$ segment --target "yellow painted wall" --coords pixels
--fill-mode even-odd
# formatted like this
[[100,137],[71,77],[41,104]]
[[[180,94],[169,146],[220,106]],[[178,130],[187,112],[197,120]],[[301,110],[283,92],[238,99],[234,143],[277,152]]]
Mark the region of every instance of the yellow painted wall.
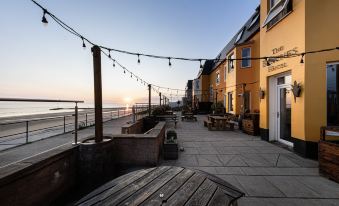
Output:
[[[237,86],[237,90],[238,94],[243,93],[241,84],[246,83],[246,91],[250,91],[251,95],[250,102],[251,100],[251,112],[254,112],[255,110],[259,110],[259,93],[260,65],[260,61],[256,60],[251,60],[251,67],[245,68],[241,68],[241,61],[237,61],[236,82]],[[256,57],[260,56],[260,34],[259,32],[252,37],[252,38],[248,40],[248,44],[245,44],[237,47],[237,52],[236,57],[241,58],[242,54],[242,48],[251,48],[251,56]],[[242,110],[241,106],[243,102],[242,97],[238,97],[237,106],[237,111],[241,112]]]
[[[237,68],[238,64],[237,61],[234,61],[234,67],[233,71],[229,72],[228,71],[228,64],[225,68],[226,74],[226,82],[225,87],[226,85],[225,94],[227,98],[226,99],[226,112],[237,114],[239,114],[239,107],[235,106],[237,105],[238,97],[237,98],[239,91],[238,93],[236,86],[235,88],[236,82],[236,76]],[[233,112],[229,111],[228,108],[229,108],[228,103],[228,93],[231,92],[233,93]],[[227,57],[233,53],[236,55],[237,53],[237,49],[235,48],[230,52],[228,53]]]
[[199,88],[203,91],[201,91],[202,95],[202,97],[201,101],[204,102],[209,102],[209,84],[210,86],[209,79],[209,75],[201,75],[199,79],[200,79],[201,84],[201,88]]
[[[269,30],[265,27],[260,29],[260,56],[270,56],[283,54],[285,52],[295,49],[299,52],[305,51],[305,0],[293,0],[293,11]],[[292,76],[292,82],[296,81],[300,83],[305,87],[305,64],[300,64],[300,58],[291,58],[289,59],[282,59],[281,61],[273,63],[270,67],[265,66],[261,60],[260,65],[260,87],[266,92],[265,99],[260,101],[260,128],[269,129],[269,98],[268,77],[287,72],[291,72]],[[292,137],[304,140],[305,138],[305,91],[302,91],[301,96],[295,103],[292,99],[292,115],[291,120],[292,128]],[[268,6],[267,4],[268,0],[261,0],[261,26],[263,24],[268,12]],[[273,67],[286,63],[286,67],[270,71]],[[274,54],[272,50],[275,48],[279,48],[283,46],[283,50]]]
[[[223,102],[224,100],[223,94],[225,89],[225,83],[224,74],[225,62],[224,62],[219,65],[218,66],[218,67],[213,70],[209,76],[210,78],[210,85],[212,85],[213,89],[213,104],[215,101],[215,93],[217,89],[218,93],[217,100],[219,102]],[[220,74],[220,81],[218,85],[216,82],[217,72],[218,73]]]
[[[326,63],[335,62],[339,62],[339,51],[329,52],[310,55],[305,57],[306,74],[305,79],[305,123],[306,127],[305,129],[307,140],[312,141],[319,141],[319,130],[321,126],[325,126],[327,124],[326,120],[327,116],[326,103]],[[306,51],[317,50],[327,48],[331,48],[339,46],[339,28],[338,24],[339,16],[339,0],[325,0],[321,1],[317,0],[306,0]]]

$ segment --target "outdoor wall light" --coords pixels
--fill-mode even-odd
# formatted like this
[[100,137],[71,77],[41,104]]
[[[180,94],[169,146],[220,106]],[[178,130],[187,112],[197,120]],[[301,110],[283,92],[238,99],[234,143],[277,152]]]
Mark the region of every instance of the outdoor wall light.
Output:
[[265,91],[260,88],[259,91],[259,95],[260,99],[264,99],[265,97]]
[[300,83],[296,83],[298,82],[296,81],[295,80],[293,85],[291,85],[292,89],[292,92],[294,96],[294,100],[296,103],[296,98],[299,97],[300,97],[301,93],[301,85]]

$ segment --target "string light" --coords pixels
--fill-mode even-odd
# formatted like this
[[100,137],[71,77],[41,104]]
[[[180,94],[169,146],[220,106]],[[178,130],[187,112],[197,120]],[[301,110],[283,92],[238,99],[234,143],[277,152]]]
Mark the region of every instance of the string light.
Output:
[[113,59],[113,67],[115,67],[115,59]]
[[82,43],[83,43],[82,46],[84,50],[86,47],[86,45],[83,37],[81,35]]
[[140,54],[138,54],[138,59],[137,63],[140,64]]
[[124,75],[126,73],[125,69],[124,71]]
[[111,51],[112,50],[108,49],[109,55],[108,53],[108,58],[111,58],[111,54],[110,53]]
[[200,64],[200,68],[202,69],[203,68],[202,61],[201,59],[199,60]]
[[47,14],[47,10],[45,9],[43,9],[43,13],[42,22],[43,23],[46,25],[48,24],[48,22],[45,15]]
[[234,69],[233,59],[230,59],[231,68]]
[[301,57],[300,63],[303,64],[304,62],[304,54],[305,56],[304,52]]
[[266,62],[267,66],[270,66],[271,64],[268,57],[267,59],[266,57]]
[[169,67],[173,66],[172,65],[171,62],[171,58],[170,57],[168,58],[169,62]]

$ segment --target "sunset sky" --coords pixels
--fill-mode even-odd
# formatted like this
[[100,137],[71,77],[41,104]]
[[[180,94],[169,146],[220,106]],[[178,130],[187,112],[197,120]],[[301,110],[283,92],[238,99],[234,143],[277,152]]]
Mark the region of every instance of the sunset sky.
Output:
[[[218,53],[251,15],[259,4],[259,0],[217,0],[213,1],[199,0],[173,0],[169,1],[145,0],[141,1],[133,0],[117,0],[113,1],[105,0],[96,1],[82,0],[60,0],[56,1],[36,0],[46,8],[86,37],[96,43],[114,48],[136,52],[172,56],[198,58],[215,58]],[[2,1],[0,11],[1,39],[0,60],[0,97],[44,98],[59,99],[80,99],[89,102],[93,102],[93,75],[92,58],[89,45],[83,50],[81,41],[60,28],[52,19],[47,17],[49,22],[48,26],[44,27],[41,22],[42,10],[28,0],[8,1]],[[184,89],[187,80],[195,78],[199,69],[199,63],[172,61],[173,67],[169,68],[167,60],[160,60],[143,57],[139,66],[135,56],[130,56],[123,54],[111,53],[117,60],[148,82],[167,87]],[[102,59],[103,87],[103,98],[105,103],[122,103],[145,102],[147,97],[147,88],[123,73],[121,69],[113,68],[111,63],[104,55]]]

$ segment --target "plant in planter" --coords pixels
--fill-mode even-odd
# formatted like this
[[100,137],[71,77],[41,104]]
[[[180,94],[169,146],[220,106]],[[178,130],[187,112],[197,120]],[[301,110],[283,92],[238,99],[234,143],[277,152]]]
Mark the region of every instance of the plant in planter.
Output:
[[225,109],[222,102],[216,102],[218,103],[213,103],[211,107],[212,113],[215,114],[224,114],[225,110]]
[[178,159],[178,150],[177,133],[173,130],[169,130],[166,132],[166,136],[164,142],[164,159],[167,160],[173,160]]

